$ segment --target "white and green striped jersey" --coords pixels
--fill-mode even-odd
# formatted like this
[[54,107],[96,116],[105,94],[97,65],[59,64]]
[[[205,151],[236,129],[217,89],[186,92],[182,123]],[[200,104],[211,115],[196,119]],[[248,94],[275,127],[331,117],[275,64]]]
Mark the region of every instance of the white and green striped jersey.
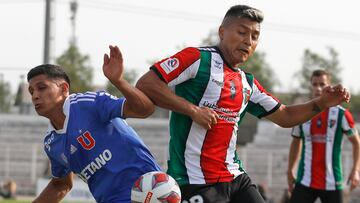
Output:
[[280,104],[277,99],[268,94],[264,89],[251,74],[246,73],[241,70],[232,68],[225,61],[217,47],[199,48],[194,48],[190,47],[183,50],[173,56],[160,61],[153,65],[152,68],[165,83],[174,90],[175,94],[198,106],[211,108],[218,113],[219,118],[216,125],[212,126],[212,130],[206,130],[193,121],[188,116],[175,112],[171,112],[170,121],[170,136],[168,169],[168,173],[176,179],[180,185],[189,184],[200,184],[222,182],[229,182],[244,172],[236,153],[236,145],[238,125],[246,111],[261,118],[275,111],[279,108]]
[[343,139],[343,135],[352,136],[357,135],[353,118],[350,112],[340,106],[335,106],[324,111],[309,121],[301,125],[294,127],[292,132],[292,136],[302,139],[302,146],[301,159],[298,168],[297,182],[303,185],[314,189],[327,190],[331,190],[342,189],[343,176],[341,158],[341,154]]

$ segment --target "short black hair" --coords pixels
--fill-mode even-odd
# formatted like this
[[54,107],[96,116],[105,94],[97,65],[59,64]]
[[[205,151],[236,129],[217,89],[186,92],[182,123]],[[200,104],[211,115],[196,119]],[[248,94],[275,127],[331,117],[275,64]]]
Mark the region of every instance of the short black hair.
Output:
[[223,20],[222,25],[223,25],[228,22],[229,19],[236,18],[247,18],[251,20],[253,20],[259,23],[260,23],[263,21],[264,17],[263,12],[255,8],[245,5],[234,5],[236,6],[232,6],[226,13]]
[[70,80],[68,76],[61,66],[50,64],[43,64],[33,68],[28,72],[27,77],[28,82],[34,77],[40,75],[45,75],[49,78],[54,79],[64,79],[69,85],[70,87]]
[[316,77],[320,77],[324,75],[327,76],[328,79],[331,84],[331,74],[325,70],[323,69],[316,69],[318,70],[314,70],[312,73],[311,78],[310,76],[310,80],[311,82],[313,78]]

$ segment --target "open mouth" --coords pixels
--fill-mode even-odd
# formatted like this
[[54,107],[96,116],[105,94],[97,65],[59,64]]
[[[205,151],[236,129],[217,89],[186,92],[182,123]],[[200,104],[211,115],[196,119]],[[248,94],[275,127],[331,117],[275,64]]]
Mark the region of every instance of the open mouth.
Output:
[[249,54],[250,53],[248,49],[240,49],[240,53],[241,52],[245,54]]
[[40,104],[36,104],[34,105],[35,109],[36,109],[40,108]]

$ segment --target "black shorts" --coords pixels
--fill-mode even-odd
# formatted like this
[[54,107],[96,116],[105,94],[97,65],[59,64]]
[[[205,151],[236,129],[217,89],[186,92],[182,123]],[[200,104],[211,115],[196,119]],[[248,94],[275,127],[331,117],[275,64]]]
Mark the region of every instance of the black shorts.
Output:
[[182,203],[245,203],[265,203],[258,190],[255,184],[252,183],[248,175],[244,173],[238,176],[237,178],[230,182],[226,182],[211,184],[194,184],[184,185],[180,187],[181,191],[182,199]]
[[314,189],[304,186],[300,184],[296,184],[291,196],[290,201],[290,203],[314,203],[317,198],[320,198],[321,202],[324,203],[343,203],[342,190],[336,190],[330,191]]

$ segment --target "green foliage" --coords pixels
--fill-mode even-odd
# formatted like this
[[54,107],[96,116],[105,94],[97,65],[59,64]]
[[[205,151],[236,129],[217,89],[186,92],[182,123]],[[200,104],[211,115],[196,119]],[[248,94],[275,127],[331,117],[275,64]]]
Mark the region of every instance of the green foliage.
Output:
[[90,60],[88,55],[84,55],[80,53],[79,49],[75,45],[71,45],[58,59],[57,57],[56,63],[64,68],[69,77],[71,81],[70,93],[79,92],[84,92],[92,90],[92,79],[93,75],[92,72],[92,68],[90,65]]
[[[277,81],[273,71],[269,64],[267,63],[265,58],[266,54],[265,53],[260,51],[256,51],[245,63],[241,65],[241,69],[254,75],[255,77],[261,84],[266,90],[271,91],[274,87],[275,85],[279,85],[275,82]],[[209,33],[209,35],[202,41],[202,45],[207,46],[213,46],[218,44],[218,36],[217,31],[214,30]]]
[[259,52],[257,51],[240,67],[246,72],[252,73],[255,77],[267,91],[272,91],[273,87],[278,84],[275,82],[277,81],[273,71],[270,66],[265,60],[265,53],[263,52]]
[[332,78],[332,82],[333,84],[337,84],[341,82],[340,73],[342,68],[340,67],[340,63],[338,58],[338,54],[334,48],[330,47],[328,47],[329,57],[327,58],[316,53],[311,51],[312,50],[307,49],[304,51],[302,69],[295,74],[295,75],[299,80],[301,88],[306,91],[309,90],[310,80],[312,72],[317,69],[323,69],[327,71],[331,74]]
[[[128,81],[130,84],[134,84],[138,74],[137,73],[135,69],[130,69],[129,71],[125,70],[123,78]],[[118,97],[122,97],[122,94],[109,80],[106,85],[106,91],[113,95],[114,95]]]
[[3,81],[2,77],[1,76],[3,75],[0,75],[0,112],[9,112],[10,110],[11,102],[10,85],[9,83]]
[[358,95],[351,95],[351,99],[350,103],[344,103],[341,105],[348,109],[352,112],[355,119],[355,120],[360,121],[360,93],[356,94]]

